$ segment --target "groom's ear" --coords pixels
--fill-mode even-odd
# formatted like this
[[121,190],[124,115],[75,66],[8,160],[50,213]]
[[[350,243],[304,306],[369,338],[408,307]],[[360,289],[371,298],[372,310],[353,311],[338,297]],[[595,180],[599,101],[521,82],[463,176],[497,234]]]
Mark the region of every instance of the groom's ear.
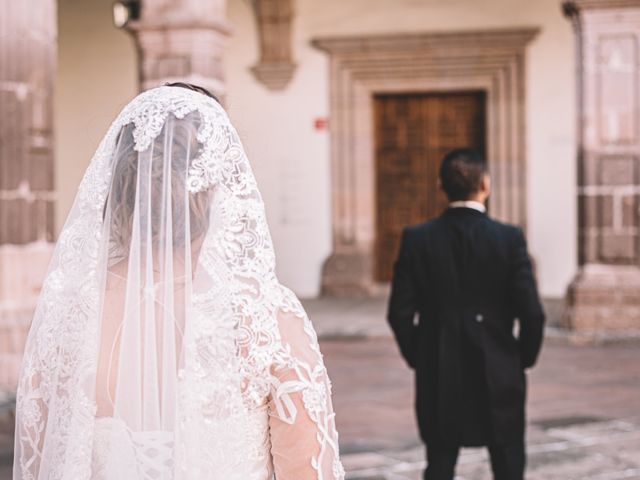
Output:
[[491,178],[488,172],[483,175],[482,184],[482,190],[486,193],[487,197],[490,194],[491,190]]

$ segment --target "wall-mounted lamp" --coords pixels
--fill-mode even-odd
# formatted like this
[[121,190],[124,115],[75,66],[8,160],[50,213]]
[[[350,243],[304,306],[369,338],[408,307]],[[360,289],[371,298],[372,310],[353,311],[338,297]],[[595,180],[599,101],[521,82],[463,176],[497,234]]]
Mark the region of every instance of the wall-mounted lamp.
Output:
[[140,11],[140,0],[121,0],[115,2],[113,5],[113,21],[116,28],[125,28],[130,21],[139,19]]

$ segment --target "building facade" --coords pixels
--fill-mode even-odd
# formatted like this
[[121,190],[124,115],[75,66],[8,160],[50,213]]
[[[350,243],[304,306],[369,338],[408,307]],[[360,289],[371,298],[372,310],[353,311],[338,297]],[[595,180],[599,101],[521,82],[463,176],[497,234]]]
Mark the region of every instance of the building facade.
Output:
[[[278,257],[279,278],[303,297],[330,295],[385,295],[401,227],[436,215],[445,205],[436,187],[437,164],[444,151],[460,145],[475,146],[488,157],[494,188],[488,207],[494,217],[525,228],[543,297],[569,300],[564,325],[583,331],[640,331],[640,285],[638,219],[640,188],[638,173],[638,36],[640,32],[640,2],[633,0],[481,0],[142,0],[140,14],[123,28],[114,27],[111,0],[31,0],[3,3],[0,18],[0,119],[0,260],[0,349],[4,372],[15,372],[29,319],[55,236],[62,226],[83,173],[99,141],[118,111],[141,89],[180,79],[204,85],[219,94],[239,131],[261,187]],[[0,381],[11,385],[16,373],[7,373]]]

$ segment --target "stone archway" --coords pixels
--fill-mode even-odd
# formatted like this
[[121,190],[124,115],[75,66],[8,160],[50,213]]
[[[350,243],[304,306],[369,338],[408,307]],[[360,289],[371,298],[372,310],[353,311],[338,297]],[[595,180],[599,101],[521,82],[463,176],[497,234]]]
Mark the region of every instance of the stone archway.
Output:
[[330,111],[331,127],[333,252],[323,267],[323,293],[339,295],[374,295],[387,287],[373,281],[373,251],[375,231],[375,203],[372,104],[373,94],[399,92],[445,92],[461,90],[480,90],[487,93],[487,154],[491,161],[494,190],[490,203],[492,214],[498,219],[526,227],[525,103],[525,48],[538,32],[537,28],[456,32],[319,38],[311,42],[315,47],[328,53],[330,60]]

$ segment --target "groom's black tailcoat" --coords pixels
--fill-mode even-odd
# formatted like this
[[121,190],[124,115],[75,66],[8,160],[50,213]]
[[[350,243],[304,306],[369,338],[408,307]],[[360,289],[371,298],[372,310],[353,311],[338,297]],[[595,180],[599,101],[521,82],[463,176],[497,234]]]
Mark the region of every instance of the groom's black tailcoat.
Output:
[[[404,358],[416,372],[416,409],[421,436],[428,446],[444,447],[498,445],[522,442],[524,437],[526,380],[524,370],[535,363],[543,337],[544,313],[540,303],[523,233],[519,228],[497,222],[477,210],[466,208],[451,208],[434,220],[405,229],[394,273],[388,318]],[[514,320],[518,318],[519,334],[514,336]]]

